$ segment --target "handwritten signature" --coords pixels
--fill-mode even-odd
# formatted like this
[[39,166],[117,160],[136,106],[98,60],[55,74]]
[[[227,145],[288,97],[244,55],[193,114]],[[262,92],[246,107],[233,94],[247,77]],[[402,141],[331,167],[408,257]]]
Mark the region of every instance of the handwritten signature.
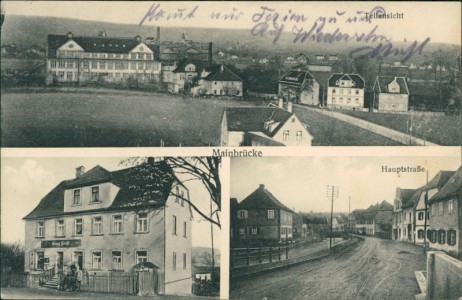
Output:
[[199,6],[197,5],[191,8],[178,8],[173,11],[168,11],[163,9],[159,3],[154,3],[148,10],[147,12],[141,20],[138,26],[142,26],[146,21],[150,22],[153,20],[157,21],[160,20],[178,20],[185,21],[189,19],[193,19],[197,10]]

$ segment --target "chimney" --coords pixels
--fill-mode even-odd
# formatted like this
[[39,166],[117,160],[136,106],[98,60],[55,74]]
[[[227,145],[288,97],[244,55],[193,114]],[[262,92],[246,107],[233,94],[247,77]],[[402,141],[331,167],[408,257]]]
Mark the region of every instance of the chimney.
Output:
[[222,72],[224,71],[224,66],[225,65],[221,64],[220,69],[221,73]]
[[147,160],[147,164],[152,165],[155,163],[155,158],[153,157],[148,157]]
[[73,36],[72,32],[68,32],[67,34],[67,38],[72,39],[73,37]]
[[278,107],[282,109],[283,107],[283,100],[281,97],[278,101]]
[[292,113],[293,107],[293,103],[292,102],[288,102],[287,109],[288,112]]
[[76,171],[76,178],[78,178],[82,176],[85,172],[85,168],[84,166],[80,166],[75,169]]
[[186,43],[186,33],[183,32],[182,37],[182,42],[185,43]]
[[160,43],[160,26],[157,27],[157,31],[156,42],[158,46]]
[[212,42],[209,42],[208,49],[208,62],[210,68],[212,66],[213,58],[213,46]]
[[136,37],[135,35],[135,39],[137,42],[141,42],[141,38],[138,34]]
[[259,188],[264,189],[265,189],[265,185],[264,184],[261,184],[260,183]]

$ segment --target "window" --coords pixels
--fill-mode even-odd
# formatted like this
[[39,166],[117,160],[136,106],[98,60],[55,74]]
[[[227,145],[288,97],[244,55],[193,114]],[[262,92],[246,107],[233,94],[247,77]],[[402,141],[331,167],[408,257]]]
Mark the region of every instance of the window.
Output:
[[74,224],[74,235],[82,235],[83,233],[83,219],[79,218],[80,219],[75,219]]
[[115,215],[113,216],[112,217],[113,224],[112,229],[112,233],[122,233],[123,231],[123,220],[122,215]]
[[289,139],[289,132],[288,130],[284,130],[283,133],[283,139],[284,141],[288,141]]
[[96,235],[103,234],[102,221],[102,217],[94,217],[92,220],[92,234]]
[[443,214],[444,213],[444,209],[443,202],[441,202],[440,201],[438,210],[439,214]]
[[359,95],[359,89],[356,89],[355,92],[356,95]]
[[147,251],[143,250],[139,251],[136,251],[136,262],[137,264],[143,262],[147,262],[148,260]]
[[177,259],[176,254],[178,253],[174,252],[173,253],[173,258],[172,256],[173,260],[172,262],[173,270],[176,270],[176,260],[177,262],[176,257]]
[[100,251],[93,251],[92,254],[92,269],[99,270],[103,269],[102,268],[102,252]]
[[45,232],[44,221],[37,221],[36,236],[39,237],[43,237],[45,236]]
[[183,224],[183,237],[187,237],[187,225],[186,220]]
[[187,269],[187,254],[185,253],[183,253],[183,269]]
[[66,75],[66,79],[68,80],[72,80],[73,76],[73,72],[67,72]]
[[123,269],[122,260],[122,251],[112,251],[112,269],[116,270],[120,270]]
[[184,191],[181,191],[181,206],[184,206]]
[[114,67],[114,63],[112,62],[108,62],[108,69],[113,69]]
[[64,79],[64,76],[65,72],[64,71],[60,71],[58,72],[58,76],[60,79]]
[[448,212],[449,214],[453,213],[454,209],[454,207],[453,200],[449,200],[448,203]]
[[172,232],[175,236],[177,233],[177,220],[176,216],[173,216],[172,223]]
[[238,219],[244,219],[248,218],[248,212],[245,210],[239,210],[238,213]]
[[179,187],[177,186],[175,189],[175,197],[176,195],[175,202],[178,203],[179,203],[179,199],[180,195],[179,191]]
[[45,259],[44,252],[37,252],[36,255],[37,260],[36,264],[36,268],[39,270],[43,270],[44,268]]
[[421,228],[419,231],[418,229],[418,237],[419,239],[423,239],[424,237],[423,231],[424,232]]
[[434,215],[436,214],[436,210],[437,206],[438,205],[434,204],[431,206],[431,214]]
[[424,212],[419,212],[418,215],[418,220],[423,220],[424,218]]
[[73,203],[73,205],[80,205],[81,203],[80,193],[80,189],[76,189],[78,190],[74,190]]
[[138,59],[144,59],[144,54],[143,53],[139,53],[138,55]]
[[152,54],[146,54],[146,59],[148,60],[152,60]]
[[57,65],[55,60],[51,60],[51,68],[56,68],[56,64]]
[[100,200],[99,193],[99,188],[97,185],[96,187],[92,187],[92,196],[91,201],[92,203],[97,202],[101,201]]
[[445,230],[442,230],[442,229],[438,231],[438,243],[441,244],[445,244],[445,234],[446,234]]
[[275,215],[275,211],[273,210],[269,210],[268,209],[267,214],[268,219],[274,219]]
[[91,69],[97,69],[97,62],[96,61],[92,61],[91,64]]
[[135,62],[131,62],[130,65],[130,69],[132,70],[136,70],[136,63]]
[[256,235],[258,232],[258,228],[256,227],[252,227],[251,229],[251,233],[252,235]]
[[456,230],[450,229],[449,231],[448,229],[447,243],[452,246],[456,244]]
[[333,89],[332,92],[335,93],[336,93],[336,89]]
[[60,237],[65,236],[65,221],[63,220],[57,220],[56,223],[56,236]]
[[296,139],[297,141],[301,141],[302,139],[302,131],[297,131],[296,134]]
[[245,235],[246,231],[245,228],[239,228],[239,234],[241,235]]
[[140,233],[144,232],[148,232],[148,214],[146,213],[139,213],[137,217],[137,221],[136,232]]
[[60,60],[59,63],[59,67],[61,68],[65,68],[65,61],[64,60]]
[[106,69],[106,63],[104,61],[100,61],[99,64],[99,68],[102,69]]

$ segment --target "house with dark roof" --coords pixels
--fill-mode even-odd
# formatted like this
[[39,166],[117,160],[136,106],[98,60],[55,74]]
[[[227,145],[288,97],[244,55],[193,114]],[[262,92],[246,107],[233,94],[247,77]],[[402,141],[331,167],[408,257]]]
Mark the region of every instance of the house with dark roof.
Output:
[[447,181],[436,194],[433,195],[429,200],[430,216],[431,220],[430,227],[430,249],[434,250],[443,251],[450,255],[462,260],[462,165]]
[[285,74],[281,78],[278,83],[278,95],[283,98],[294,103],[310,105],[314,105],[316,106],[320,104],[319,93],[319,85],[316,80],[309,71],[305,68],[295,68],[290,70]]
[[403,112],[408,111],[409,105],[409,91],[405,77],[395,77],[377,76],[376,80],[373,87],[373,105],[374,109],[381,111],[389,111],[394,112],[399,111]]
[[382,202],[374,205],[369,206],[366,210],[356,211],[355,216],[355,231],[359,234],[378,237],[383,238],[390,239],[392,234],[393,206],[389,203],[384,200]]
[[289,110],[282,109],[282,101],[279,106],[257,107],[239,107],[225,108],[222,118],[221,124],[220,145],[229,147],[240,146],[311,146],[312,136],[308,131],[305,126],[292,111],[289,104]]
[[[426,206],[426,200],[430,199],[439,191],[455,172],[453,171],[440,171],[427,183],[421,191],[420,196],[418,200],[415,205],[415,223],[414,239],[416,244],[422,244],[426,241],[429,242],[430,232],[430,218],[429,214],[428,201]],[[425,232],[427,233],[427,237],[425,239]]]
[[234,71],[222,64],[210,69],[210,72],[206,76],[202,75],[203,80],[200,85],[203,87],[205,95],[206,94],[217,96],[225,96],[242,97],[244,92],[244,80]]
[[410,228],[404,226],[404,218],[409,218],[404,216],[404,208],[408,208],[414,205],[409,205],[411,198],[416,191],[415,189],[402,189],[398,187],[396,189],[394,202],[393,209],[393,224],[392,228],[393,232],[392,239],[395,240],[403,240],[408,238],[408,231]]
[[292,240],[293,236],[293,211],[286,206],[267,190],[262,183],[258,188],[238,204],[237,211],[237,219],[236,226],[238,234],[236,241],[239,245],[243,246],[251,244],[260,244],[280,242]]
[[362,110],[364,106],[365,81],[359,74],[354,74],[334,73],[329,77],[327,87],[327,107],[345,109],[357,109]]
[[200,78],[207,76],[212,70],[212,68],[217,66],[210,65],[208,61],[204,60],[194,60],[186,58],[181,60],[173,71],[172,77],[168,85],[168,90],[173,93],[190,92],[192,86],[196,85],[196,87],[199,83]]
[[113,271],[128,271],[140,263],[150,263],[156,268],[159,292],[169,294],[191,294],[191,228],[192,214],[189,191],[177,178],[174,172],[167,163],[149,158],[145,164],[110,172],[99,165],[86,172],[83,167],[76,168],[76,178],[64,180],[42,198],[37,206],[25,218],[25,271],[30,274],[41,274],[47,270],[52,270],[56,275],[73,262],[80,270],[103,275]]
[[66,35],[48,35],[47,58],[47,85],[56,81],[64,83],[78,83],[107,81],[108,82],[120,82],[127,81],[129,77],[135,79],[140,83],[148,83],[160,81],[161,68],[161,64],[158,58],[158,46],[142,42],[140,35],[133,38],[107,37],[106,34],[92,37],[84,36],[75,36],[70,32]]

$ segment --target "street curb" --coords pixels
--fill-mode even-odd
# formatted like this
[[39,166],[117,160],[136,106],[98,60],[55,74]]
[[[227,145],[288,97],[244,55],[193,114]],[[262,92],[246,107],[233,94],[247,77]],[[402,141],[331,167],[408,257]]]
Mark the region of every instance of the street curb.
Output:
[[[230,276],[230,279],[240,279],[257,275],[271,272],[288,268],[306,263],[317,261],[322,259],[331,255],[332,254],[330,253],[329,253],[317,256],[308,258],[308,259],[286,264],[279,266],[277,266],[270,268],[247,273],[235,276]],[[358,238],[354,241],[353,241],[336,245],[335,245],[331,248],[334,249],[343,245],[347,246],[343,250],[348,249],[353,246],[357,244],[360,240],[364,240],[360,238],[358,240]]]

